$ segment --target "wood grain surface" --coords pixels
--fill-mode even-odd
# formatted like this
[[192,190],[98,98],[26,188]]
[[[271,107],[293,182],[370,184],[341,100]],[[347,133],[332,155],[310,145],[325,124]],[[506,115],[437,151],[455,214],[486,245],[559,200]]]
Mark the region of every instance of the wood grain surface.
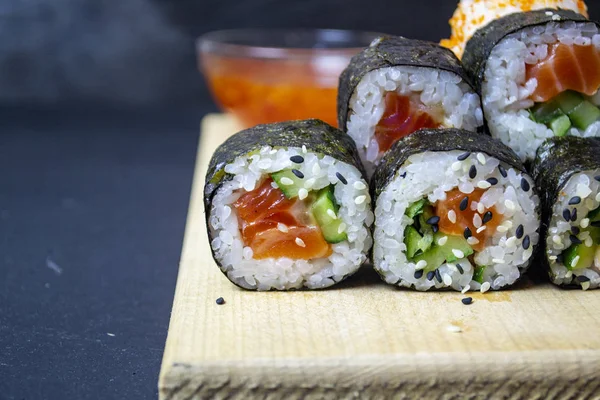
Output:
[[[600,291],[563,290],[546,283],[521,282],[514,290],[472,295],[474,302],[468,306],[461,304],[462,294],[453,292],[425,293],[402,290],[386,285],[367,266],[352,279],[326,291],[252,292],[237,288],[224,277],[211,258],[203,214],[202,191],[207,164],[213,151],[237,127],[233,121],[223,115],[209,115],[204,120],[177,286],[159,383],[160,399],[243,398],[295,399],[350,398],[530,399],[600,399]],[[216,305],[218,296],[225,299],[225,305]]]

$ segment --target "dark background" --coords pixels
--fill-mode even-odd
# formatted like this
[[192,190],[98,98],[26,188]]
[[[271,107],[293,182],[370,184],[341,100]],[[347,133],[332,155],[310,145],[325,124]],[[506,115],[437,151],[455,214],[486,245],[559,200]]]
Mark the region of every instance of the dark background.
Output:
[[[300,1],[266,0],[235,1],[231,0],[0,0],[0,399],[135,399],[156,398],[158,373],[169,321],[198,139],[198,126],[203,114],[216,110],[196,69],[194,39],[209,30],[240,27],[309,27],[372,30],[437,41],[449,33],[447,22],[456,3],[450,0],[403,1],[313,0]],[[600,7],[593,5],[592,17],[600,18]]]

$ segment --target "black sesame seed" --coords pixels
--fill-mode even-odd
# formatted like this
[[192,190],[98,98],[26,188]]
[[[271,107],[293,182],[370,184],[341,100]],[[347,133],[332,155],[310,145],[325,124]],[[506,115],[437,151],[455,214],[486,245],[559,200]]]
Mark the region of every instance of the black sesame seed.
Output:
[[593,227],[600,227],[600,221],[594,221],[589,224]]
[[583,275],[578,275],[580,276],[577,276],[576,280],[581,283],[588,282],[590,281],[590,277],[589,279],[588,277]]
[[433,271],[431,271],[427,273],[426,277],[428,281],[429,281],[433,280],[435,276],[435,272]]
[[461,302],[465,305],[469,305],[472,304],[473,299],[471,298],[473,297],[467,297],[462,299],[461,298]]
[[464,270],[462,266],[460,264],[456,264],[456,268],[457,268],[460,274],[464,274]]
[[405,172],[399,176],[402,178],[406,178],[407,174],[407,172]]
[[580,233],[580,228],[576,226],[573,226],[571,229],[572,234],[577,235]]
[[437,270],[436,268],[435,273],[436,278],[440,284],[441,282],[442,284],[443,280],[441,274],[438,268]]
[[574,235],[571,234],[569,237],[570,241],[574,244],[581,244],[582,242],[579,238]]
[[516,235],[517,239],[521,239],[523,237],[524,233],[524,228],[522,224],[518,226],[516,230]]
[[417,270],[416,272],[415,270],[414,277],[416,279],[421,279],[424,273],[424,271],[422,270]]
[[489,183],[492,185],[496,185],[498,183],[498,179],[494,177],[490,177],[492,178],[488,178],[487,181]]
[[337,172],[336,171],[336,176],[340,181],[341,182],[345,185],[348,183],[344,176],[341,173]]
[[439,223],[440,219],[440,217],[438,216],[432,216],[425,222],[430,225],[435,225]]
[[465,238],[465,239],[469,239],[472,235],[472,233],[469,227],[466,227],[463,233],[463,234]]
[[436,223],[435,225],[432,225],[432,229],[433,233],[437,233],[439,231],[439,227]]
[[523,245],[523,249],[526,250],[530,247],[530,239],[529,235],[526,235],[523,240],[522,245]]
[[296,169],[292,169],[293,174],[300,179],[303,179],[304,178],[304,174],[300,171]]
[[469,200],[468,196],[465,196],[461,201],[459,205],[459,207],[461,211],[465,211],[466,210],[468,206],[468,202]]
[[571,213],[569,209],[564,209],[563,212],[563,217],[566,221],[570,221],[571,217]]
[[524,178],[522,178],[521,181],[521,187],[523,191],[528,192],[530,189],[530,185],[528,181]]
[[581,201],[581,197],[577,196],[575,196],[570,199],[568,204],[571,205],[576,205],[580,203]]
[[472,165],[469,170],[469,176],[472,180],[473,179],[475,178],[477,174],[477,170],[475,166],[476,165]]
[[577,220],[577,210],[578,209],[574,208],[571,214],[571,221],[573,222]]
[[493,217],[493,213],[491,211],[487,211],[484,215],[482,219],[482,223],[485,224],[490,221],[491,221]]
[[304,158],[303,157],[299,155],[295,155],[295,156],[290,157],[290,160],[295,163],[299,164],[304,162]]
[[599,176],[595,176],[594,178],[595,180],[600,182],[600,174]]
[[470,155],[471,153],[469,152],[467,152],[462,154],[457,157],[457,160],[462,161],[466,160]]
[[220,298],[216,299],[216,304],[221,305],[225,304],[225,299],[224,301],[223,297],[218,297]]
[[499,164],[498,169],[501,175],[505,178],[507,177],[507,172],[503,166]]

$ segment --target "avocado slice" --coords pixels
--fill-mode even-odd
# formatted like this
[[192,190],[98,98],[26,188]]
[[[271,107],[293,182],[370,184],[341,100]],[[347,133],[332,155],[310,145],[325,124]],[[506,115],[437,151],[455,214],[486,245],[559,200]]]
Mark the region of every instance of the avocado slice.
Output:
[[315,200],[311,206],[311,211],[321,230],[324,238],[329,243],[338,243],[347,240],[347,234],[344,232],[339,232],[339,228],[342,222],[342,221],[337,215],[339,208],[335,200],[332,186],[325,187],[318,192]]
[[[291,199],[297,197],[299,189],[305,187],[302,179],[297,177],[291,170],[282,170],[271,174],[271,177],[275,182],[286,198]],[[288,183],[288,184],[282,182],[282,179]],[[289,182],[287,179],[291,180],[291,185]]]
[[[570,270],[589,268],[594,262],[594,257],[597,246],[586,247],[584,243],[578,244],[573,244],[563,252],[563,261],[566,268]],[[578,256],[580,257],[576,265],[572,266],[574,259]]]

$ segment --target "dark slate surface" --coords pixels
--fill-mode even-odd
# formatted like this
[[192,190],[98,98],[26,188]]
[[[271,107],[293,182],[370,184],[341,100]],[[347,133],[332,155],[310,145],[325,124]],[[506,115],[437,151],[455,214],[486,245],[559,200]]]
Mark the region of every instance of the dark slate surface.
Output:
[[[203,112],[213,108],[208,106],[201,109],[182,111],[151,110],[147,112],[62,110],[46,111],[0,108],[0,399],[78,399],[113,398],[144,399],[157,397],[157,380],[169,321],[195,161],[199,122]],[[55,264],[61,269],[60,273],[51,268]]]

